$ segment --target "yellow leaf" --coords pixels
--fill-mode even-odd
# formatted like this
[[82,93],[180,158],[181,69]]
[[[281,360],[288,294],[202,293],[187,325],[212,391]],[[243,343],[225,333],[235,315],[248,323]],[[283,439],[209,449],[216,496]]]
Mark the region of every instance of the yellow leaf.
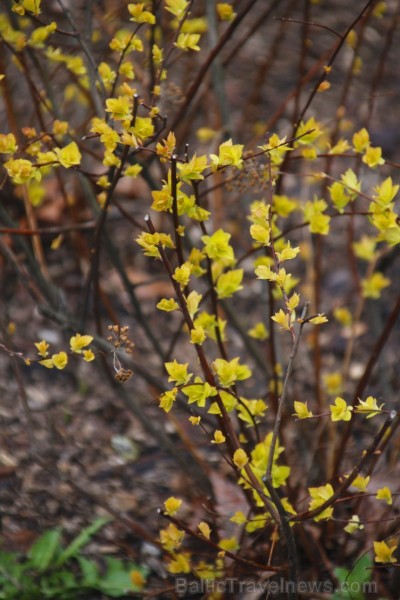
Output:
[[52,240],[51,244],[51,248],[52,250],[56,250],[60,247],[63,240],[63,235],[61,234]]
[[68,362],[68,357],[66,353],[64,352],[59,352],[58,354],[54,354],[51,359],[55,367],[60,370],[64,369]]
[[232,5],[231,5],[227,3],[217,3],[216,8],[219,19],[225,21],[230,21],[234,19],[235,15]]
[[312,412],[308,410],[307,406],[307,402],[304,403],[299,401],[294,401],[294,406],[295,414],[292,416],[295,416],[300,419],[304,419],[309,418],[313,416]]
[[331,415],[331,420],[334,421],[341,421],[339,420],[348,421],[351,419],[351,412],[353,409],[353,407],[349,407],[344,399],[340,397],[336,397],[334,405],[330,405]]
[[198,528],[200,532],[206,539],[210,539],[211,529],[207,523],[203,521],[198,524]]
[[82,349],[89,345],[93,340],[93,336],[87,335],[82,335],[78,333],[76,335],[71,337],[70,340],[70,345],[71,351],[79,354],[82,353]]
[[216,430],[214,433],[214,439],[210,442],[213,444],[221,444],[225,442],[226,440],[225,436],[223,434],[220,430]]
[[388,505],[392,505],[392,495],[390,490],[387,486],[377,490],[376,499],[386,500],[384,501],[386,501]]
[[381,295],[381,291],[390,285],[390,279],[386,278],[381,272],[376,272],[361,282],[362,285],[363,295],[364,298],[369,298],[378,299]]
[[193,344],[201,345],[206,339],[206,335],[204,330],[202,326],[197,326],[192,329],[190,333],[190,342]]
[[90,362],[94,360],[95,359],[95,355],[91,349],[85,349],[87,350],[83,350],[83,357],[86,362]]
[[249,336],[255,339],[262,341],[268,338],[268,332],[263,322],[259,322],[255,324],[253,328],[249,329],[247,332]]
[[392,556],[394,552],[398,547],[396,546],[389,547],[384,541],[378,542],[379,541],[374,541],[375,562],[380,563],[396,563],[396,558]]
[[352,140],[355,151],[359,153],[363,153],[368,147],[370,143],[370,139],[368,131],[364,128],[362,128],[362,129],[355,133]]
[[289,331],[291,328],[290,317],[288,313],[286,313],[281,309],[271,317],[271,319],[278,323],[282,329],[287,330]]
[[351,519],[348,522],[347,526],[344,527],[344,531],[345,531],[350,534],[351,534],[360,529],[363,529],[364,527],[360,522],[360,517],[359,519],[358,515],[353,515]]
[[355,408],[356,413],[363,413],[367,415],[367,418],[371,418],[382,412],[382,409],[384,405],[378,406],[376,397],[369,396],[365,401],[359,399],[359,404]]
[[364,155],[361,160],[371,168],[375,168],[379,165],[384,165],[385,161],[382,157],[382,149],[379,147],[373,147],[369,146],[366,150]]
[[48,352],[49,344],[44,340],[41,341],[35,344],[36,349],[37,347],[38,353],[38,354],[44,358],[46,358],[47,357],[49,353]]
[[174,362],[165,362],[165,367],[169,375],[168,381],[177,383],[175,385],[184,385],[189,382],[192,376],[192,373],[188,373],[188,367],[189,363],[178,363],[174,358]]
[[326,316],[322,313],[320,314],[317,315],[317,316],[310,319],[309,318],[309,322],[315,325],[316,325],[322,324],[328,322],[328,320]]
[[243,449],[239,448],[234,453],[233,457],[233,461],[236,467],[240,469],[242,469],[248,462],[248,457],[246,453]]
[[163,299],[157,304],[157,308],[164,311],[169,312],[179,309],[179,306],[177,302],[172,298],[168,300],[167,299]]
[[82,156],[76,143],[72,142],[61,149],[56,147],[55,152],[56,156],[59,163],[66,168],[70,168],[72,166],[80,164]]
[[165,514],[172,516],[173,515],[178,511],[182,503],[182,500],[174,497],[169,497],[164,503],[165,510]]
[[364,477],[360,475],[358,475],[354,480],[351,485],[355,487],[361,492],[365,492],[367,491],[367,487],[370,481],[370,476]]

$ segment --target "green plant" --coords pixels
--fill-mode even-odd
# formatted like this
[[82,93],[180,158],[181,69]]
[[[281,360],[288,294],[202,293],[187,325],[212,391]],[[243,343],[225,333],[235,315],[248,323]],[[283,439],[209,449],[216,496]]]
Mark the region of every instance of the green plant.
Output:
[[[197,493],[203,494],[204,516],[191,525],[181,509],[191,500],[169,496],[159,514],[168,522],[153,540],[162,549],[172,585],[174,576],[215,581],[247,572],[257,579],[279,573],[291,582],[332,576],[332,565],[355,565],[365,546],[374,553],[376,581],[380,581],[381,567],[396,563],[396,515],[391,512],[400,490],[387,482],[389,468],[381,459],[395,449],[400,417],[395,401],[396,381],[388,356],[400,311],[396,258],[400,239],[397,173],[398,163],[388,160],[372,135],[383,66],[388,63],[397,14],[384,3],[371,0],[355,8],[346,25],[324,24],[330,11],[306,0],[300,16],[288,1],[279,31],[253,81],[253,51],[243,58],[242,47],[251,38],[242,23],[254,14],[253,33],[278,9],[278,3],[221,3],[172,0],[128,3],[101,16],[86,8],[85,31],[61,0],[55,15],[37,0],[15,1],[0,22],[3,45],[23,76],[24,86],[36,103],[32,124],[16,127],[24,117],[13,103],[11,66],[4,79],[4,95],[10,130],[0,136],[4,183],[14,202],[23,208],[29,227],[22,229],[4,196],[0,211],[4,235],[13,236],[12,248],[3,245],[3,253],[11,267],[24,281],[42,315],[64,328],[63,344],[54,349],[46,339],[32,339],[31,352],[21,353],[8,342],[1,347],[11,357],[52,370],[63,370],[73,361],[87,362],[118,381],[120,396],[148,433],[171,453]],[[293,87],[281,90],[272,116],[265,114],[260,99],[253,112],[243,101],[239,126],[235,127],[235,97],[229,97],[225,77],[238,84],[235,67],[257,100],[259,81],[277,66],[271,86],[279,84],[279,46],[293,30],[288,24],[301,26]],[[66,248],[86,270],[76,303],[68,302],[63,284],[48,277],[48,267],[64,236],[72,233]],[[44,229],[36,226],[40,206],[51,183],[60,192],[68,224]],[[240,490],[241,505],[227,514],[218,503],[210,474],[218,462],[218,474]],[[178,449],[142,410],[150,397],[160,407],[160,419],[177,423]],[[161,279],[164,287],[151,304],[139,297],[139,286],[130,279],[133,267],[143,274],[142,286]],[[366,38],[377,32],[385,35],[372,79],[361,68],[371,59]],[[362,117],[352,111],[352,88],[366,86]],[[328,35],[314,51],[309,40],[314,28]],[[122,290],[114,296],[106,284],[109,273],[116,275]],[[129,382],[134,376],[148,386],[144,399]],[[122,297],[134,326],[130,328],[120,316]],[[350,57],[342,73],[337,61],[345,51]],[[380,507],[381,525],[376,531],[373,506]],[[43,247],[43,235],[55,235],[51,249]],[[315,565],[315,554],[323,543],[325,556]],[[330,98],[330,109],[322,116],[325,98]],[[184,432],[189,422],[194,441]],[[114,229],[111,214],[121,221]],[[206,51],[205,34],[213,47]],[[298,596],[295,585],[288,597]]]
[[334,572],[343,591],[337,592],[332,596],[332,600],[364,600],[367,596],[364,592],[367,588],[366,584],[372,581],[372,568],[373,564],[369,555],[365,555],[359,559],[352,569],[350,570],[343,568],[336,568]]
[[140,590],[145,581],[147,570],[133,563],[127,563],[114,557],[104,556],[104,568],[99,567],[98,562],[85,557],[83,551],[93,537],[110,519],[100,518],[83,530],[67,547],[63,547],[60,530],[47,530],[33,545],[25,558],[16,553],[0,552],[0,598],[7,600],[31,600],[47,598],[61,600],[73,600],[77,598],[87,598],[90,592],[98,591],[112,598],[124,597]]

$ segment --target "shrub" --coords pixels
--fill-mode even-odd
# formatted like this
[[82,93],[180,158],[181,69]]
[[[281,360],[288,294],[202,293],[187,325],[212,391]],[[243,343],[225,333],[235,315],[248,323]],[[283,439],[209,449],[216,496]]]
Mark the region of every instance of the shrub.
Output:
[[[102,13],[93,4],[69,7],[62,1],[21,0],[3,9],[0,26],[3,48],[3,108],[9,126],[0,137],[3,180],[0,209],[3,239],[1,249],[9,268],[20,277],[42,315],[68,332],[63,347],[53,349],[47,340],[35,340],[36,352],[20,352],[7,342],[1,347],[12,358],[58,371],[81,359],[114,376],[121,386],[120,393],[143,426],[174,454],[178,467],[207,493],[203,517],[191,524],[181,510],[190,499],[165,498],[157,540],[177,593],[204,592],[203,584],[235,581],[234,592],[246,578],[262,584],[279,574],[289,586],[281,591],[291,598],[310,589],[299,584],[319,581],[325,594],[342,584],[342,594],[364,591],[346,588],[361,560],[357,582],[390,592],[390,564],[397,563],[395,502],[398,492],[393,475],[399,417],[394,397],[399,382],[390,353],[397,350],[392,341],[400,309],[395,261],[400,232],[397,204],[396,164],[388,159],[374,136],[374,123],[387,122],[380,95],[391,89],[390,72],[396,15],[389,3],[371,1],[353,8],[343,24],[331,15],[328,2],[305,2],[303,14],[291,3],[220,3],[171,0],[120,4],[109,2]],[[159,423],[172,418],[191,462],[189,467],[138,404],[134,386],[139,380],[159,406]],[[78,296],[71,297],[62,280],[49,277],[49,268],[69,255],[85,272]],[[225,511],[213,489],[213,469],[241,491],[239,510]],[[142,286],[161,279],[160,293],[150,306],[140,291],[132,269],[142,273]],[[38,222],[45,207],[54,204],[61,224],[43,228]],[[120,283],[120,294],[112,295],[107,281],[112,273]],[[372,54],[368,41],[382,35],[382,43]],[[34,107],[27,120],[26,97]],[[266,50],[265,30],[272,36]]]

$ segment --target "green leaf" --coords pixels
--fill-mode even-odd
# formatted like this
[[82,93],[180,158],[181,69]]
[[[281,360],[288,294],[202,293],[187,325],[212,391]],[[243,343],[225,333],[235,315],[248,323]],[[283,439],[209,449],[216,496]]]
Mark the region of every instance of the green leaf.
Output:
[[93,524],[83,530],[68,546],[61,554],[58,559],[56,564],[59,566],[63,565],[64,563],[72,557],[77,555],[81,549],[87,545],[90,541],[94,534],[107,524],[111,519],[108,517],[101,517],[96,520]]
[[99,580],[99,571],[96,563],[80,556],[77,559],[83,576],[80,584],[84,587],[97,587]]
[[41,591],[40,599],[47,598],[57,600],[74,600],[78,597],[78,593],[81,588],[74,575],[69,571],[57,571],[51,574],[47,574],[42,577],[40,581],[40,593]]
[[365,600],[365,596],[362,589],[364,584],[371,580],[373,562],[370,555],[366,554],[358,560],[353,569],[349,570],[341,567],[334,570],[334,573],[341,585],[341,589],[339,590],[332,596],[332,600]]
[[98,583],[96,587],[104,593],[112,597],[118,597],[132,590],[132,583],[130,577],[130,571],[137,566],[132,565],[126,566],[124,564],[121,560],[113,558],[106,558],[107,566],[107,570],[104,576]]
[[49,530],[42,535],[32,546],[28,554],[33,568],[41,572],[46,571],[61,549],[60,540],[61,535],[59,530]]

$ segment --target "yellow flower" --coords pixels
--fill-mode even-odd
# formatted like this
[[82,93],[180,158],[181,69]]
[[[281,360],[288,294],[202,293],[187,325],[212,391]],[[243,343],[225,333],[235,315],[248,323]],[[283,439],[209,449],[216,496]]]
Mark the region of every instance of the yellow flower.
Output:
[[144,586],[146,582],[144,575],[138,570],[131,570],[129,574],[132,585],[136,588],[142,589]]

